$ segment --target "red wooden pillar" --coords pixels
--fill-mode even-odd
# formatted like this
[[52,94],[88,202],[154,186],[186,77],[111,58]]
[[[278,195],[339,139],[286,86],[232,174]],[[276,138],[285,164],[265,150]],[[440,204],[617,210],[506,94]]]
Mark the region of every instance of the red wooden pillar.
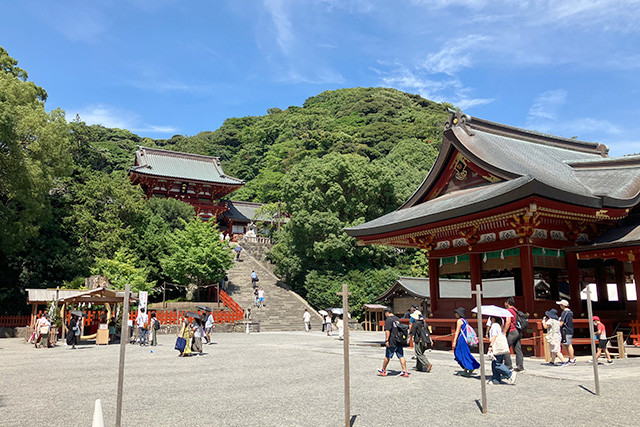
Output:
[[640,321],[640,260],[636,259],[636,260],[632,261],[633,275],[636,289],[637,301],[637,309],[636,318]]
[[566,257],[570,290],[570,305],[575,317],[578,316],[582,313],[582,303],[580,295],[581,289],[578,265],[578,261],[576,253],[572,252],[566,252]]
[[595,273],[595,278],[597,291],[598,301],[600,303],[609,302],[607,283],[606,271],[606,267],[601,259],[594,261]]
[[621,309],[625,310],[627,301],[626,286],[626,281],[624,271],[624,264],[621,260],[616,260],[615,265],[615,274],[619,305]]
[[475,291],[476,285],[481,285],[482,290],[482,264],[480,254],[476,253],[474,254],[470,254],[470,259],[469,263],[470,267],[471,291]]
[[439,289],[439,258],[429,258],[429,275],[430,295],[431,313],[435,313],[438,309]]
[[520,257],[521,274],[522,288],[525,305],[525,312],[533,314],[535,307],[534,273],[532,247],[528,245],[519,247]]

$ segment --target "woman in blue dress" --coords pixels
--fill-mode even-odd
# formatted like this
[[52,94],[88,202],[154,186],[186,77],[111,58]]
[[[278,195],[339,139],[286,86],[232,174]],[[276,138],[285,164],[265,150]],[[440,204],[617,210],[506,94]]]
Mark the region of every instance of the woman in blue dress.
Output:
[[454,357],[457,363],[462,367],[464,371],[461,375],[470,376],[473,371],[481,366],[476,359],[472,356],[469,346],[466,341],[465,335],[468,324],[466,318],[466,310],[462,307],[460,307],[455,310],[455,315],[457,319],[456,329],[452,343],[452,345],[454,352]]

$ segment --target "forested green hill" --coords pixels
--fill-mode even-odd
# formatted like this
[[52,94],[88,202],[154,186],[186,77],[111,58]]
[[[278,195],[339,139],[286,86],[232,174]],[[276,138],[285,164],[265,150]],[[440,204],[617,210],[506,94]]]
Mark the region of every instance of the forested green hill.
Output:
[[[0,313],[14,314],[24,309],[24,287],[80,286],[82,277],[92,274],[107,274],[117,286],[128,280],[139,289],[150,289],[158,282],[184,283],[171,256],[171,242],[190,233],[193,211],[189,206],[175,200],[145,200],[139,187],[130,185],[127,175],[137,144],[221,157],[225,173],[248,181],[244,188],[232,194],[232,199],[272,203],[281,200],[292,219],[275,238],[277,243],[271,255],[279,273],[317,308],[337,304],[335,292],[346,280],[354,291],[354,306],[370,301],[388,287],[398,274],[423,274],[424,257],[414,251],[399,252],[390,248],[360,247],[341,230],[396,209],[415,190],[432,165],[440,144],[448,105],[434,103],[421,97],[386,88],[356,88],[324,92],[286,110],[270,109],[265,116],[230,118],[217,130],[157,140],[140,137],[128,131],[84,124],[81,117],[67,123],[61,111],[44,112],[45,91],[27,80],[26,72],[0,47],[0,102],[2,149],[0,176],[0,271]],[[221,266],[211,269],[209,265],[200,281],[218,274]],[[24,134],[27,125],[32,135]]]

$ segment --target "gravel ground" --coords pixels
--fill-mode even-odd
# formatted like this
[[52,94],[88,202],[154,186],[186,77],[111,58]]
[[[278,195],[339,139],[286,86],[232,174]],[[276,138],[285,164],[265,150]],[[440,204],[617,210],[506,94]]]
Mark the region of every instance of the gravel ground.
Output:
[[[175,336],[159,335],[159,346],[154,348],[131,345],[127,346],[124,391],[123,426],[173,426],[181,424],[193,426],[334,426],[344,425],[342,342],[317,332],[214,334],[214,344],[205,346],[205,355],[179,359],[174,348]],[[391,361],[389,377],[376,376],[385,353],[375,343],[381,341],[382,333],[352,333],[351,358],[351,412],[354,426],[396,426],[405,424],[445,426],[476,425],[483,426],[560,424],[564,426],[594,426],[598,425],[637,426],[640,415],[638,400],[640,389],[640,359],[617,360],[615,364],[600,366],[601,396],[594,396],[593,368],[582,360],[574,367],[543,367],[538,359],[525,359],[526,372],[519,374],[516,385],[488,386],[488,413],[483,415],[480,410],[481,388],[479,377],[466,378],[454,375],[459,370],[450,352],[434,351],[427,354],[434,366],[430,374],[413,372],[409,378],[398,377],[400,366],[397,360]],[[97,346],[87,343],[74,350],[62,348],[37,349],[18,338],[0,339],[0,426],[91,426],[95,399],[101,399],[106,426],[114,426],[115,419],[119,345]],[[413,368],[412,351],[407,350],[407,363]]]

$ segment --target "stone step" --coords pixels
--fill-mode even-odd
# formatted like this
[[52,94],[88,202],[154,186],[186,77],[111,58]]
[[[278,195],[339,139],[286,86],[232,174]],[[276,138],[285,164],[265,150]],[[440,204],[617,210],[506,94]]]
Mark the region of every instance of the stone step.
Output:
[[[302,318],[305,307],[312,315],[312,323],[318,324],[322,319],[311,306],[272,273],[273,266],[265,262],[259,262],[254,256],[255,244],[241,244],[244,248],[239,261],[235,261],[233,268],[227,272],[229,282],[226,292],[244,309],[251,308],[251,320],[261,322],[261,330],[270,331],[288,331],[305,330]],[[254,289],[251,284],[251,271],[256,271],[259,278],[258,286],[262,286],[265,292],[265,306],[261,308],[254,307]]]

